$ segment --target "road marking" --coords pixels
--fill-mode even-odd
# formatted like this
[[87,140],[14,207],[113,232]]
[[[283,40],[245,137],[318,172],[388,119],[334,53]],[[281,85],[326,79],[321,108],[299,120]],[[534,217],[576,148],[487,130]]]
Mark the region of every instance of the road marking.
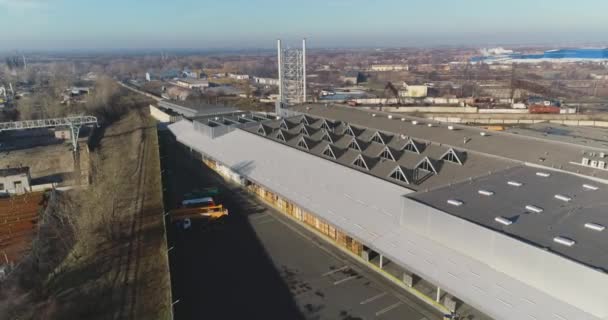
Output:
[[258,222],[256,221],[255,225],[257,226],[259,225],[266,224],[271,222],[275,222],[276,221],[273,217],[272,219],[265,220]]
[[369,303],[378,299],[386,295],[387,293],[388,292],[383,292],[379,294],[362,301],[359,303],[362,305]]
[[332,284],[337,285],[353,279],[357,277],[357,276],[354,275],[349,277],[333,282],[335,283]]
[[402,304],[404,303],[400,301],[381,310],[375,313],[377,314],[374,315],[379,316],[398,307]]
[[258,214],[252,217],[250,217],[250,220],[257,220],[261,218],[263,218],[269,216],[270,216],[270,215],[266,213],[261,213],[263,214]]
[[349,268],[349,266],[344,266],[338,269],[332,270],[323,274],[322,277],[324,277],[341,271],[345,270]]

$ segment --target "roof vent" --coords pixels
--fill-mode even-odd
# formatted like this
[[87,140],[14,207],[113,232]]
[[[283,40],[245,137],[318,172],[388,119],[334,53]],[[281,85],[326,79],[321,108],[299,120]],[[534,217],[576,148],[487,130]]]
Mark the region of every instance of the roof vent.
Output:
[[537,172],[536,175],[542,177],[548,177],[552,174],[545,172]]
[[406,121],[406,118],[401,118],[401,121]]
[[454,199],[451,199],[446,202],[449,204],[455,206],[461,206],[465,203],[463,201]]
[[486,135],[487,137],[487,133],[485,132],[480,132],[480,135],[485,137]]
[[573,246],[576,242],[574,240],[567,238],[559,236],[558,237],[554,237],[553,241],[555,242],[569,247]]
[[373,115],[372,113],[372,117],[376,117],[376,116],[375,112]]
[[605,226],[599,224],[593,223],[585,223],[585,228],[591,229],[596,231],[600,231],[600,232],[604,230],[605,228]]
[[523,183],[516,181],[508,181],[508,185],[514,186],[516,187],[520,187],[524,184]]
[[499,216],[494,219],[495,221],[504,225],[507,226],[511,225],[513,222],[513,221],[507,218],[500,216]]
[[495,194],[494,193],[493,191],[485,190],[480,190],[477,192],[481,195],[487,196],[491,196]]
[[540,213],[543,212],[543,209],[539,207],[532,205],[526,205],[525,208],[528,211],[536,213]]
[[587,184],[583,184],[583,187],[586,189],[594,191],[598,190],[598,187],[593,185]]
[[411,122],[413,125],[417,125],[418,123],[418,121],[414,120]]
[[388,115],[388,119],[392,119],[394,117],[392,115]]
[[428,123],[427,126],[429,127],[433,127],[433,124],[432,123]]
[[448,126],[448,128],[447,126],[448,130],[454,130],[454,126]]
[[557,193],[554,197],[559,200],[566,202],[570,202],[572,199],[573,198],[564,195],[558,194]]

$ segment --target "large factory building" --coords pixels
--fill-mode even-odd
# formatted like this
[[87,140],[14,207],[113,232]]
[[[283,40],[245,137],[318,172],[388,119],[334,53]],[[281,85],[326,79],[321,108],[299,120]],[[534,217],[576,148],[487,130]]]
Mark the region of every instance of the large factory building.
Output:
[[[333,106],[300,106],[279,117],[238,112],[181,121],[168,126],[176,139],[209,166],[253,192],[280,211],[321,234],[330,242],[401,282],[405,289],[449,311],[465,303],[495,319],[566,320],[608,319],[608,252],[605,247],[608,242],[608,170],[603,145],[590,143],[585,145],[508,133],[498,133],[381,113],[372,113]],[[419,282],[434,286],[433,293],[416,289]]]

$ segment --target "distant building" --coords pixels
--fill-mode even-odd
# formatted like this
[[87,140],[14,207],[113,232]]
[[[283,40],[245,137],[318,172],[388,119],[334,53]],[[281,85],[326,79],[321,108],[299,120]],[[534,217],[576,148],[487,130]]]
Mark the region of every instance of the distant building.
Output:
[[168,70],[157,73],[157,72],[150,71],[146,72],[145,79],[146,77],[146,81],[158,80],[162,80],[177,79],[181,77],[182,77],[182,73],[180,70],[174,69],[170,69]]
[[406,64],[375,64],[370,67],[370,71],[378,72],[397,71],[408,71],[410,67]]
[[30,167],[20,167],[18,168],[12,168],[0,169],[0,194],[22,194],[31,191],[30,182]]
[[54,131],[54,135],[56,139],[65,140],[70,140],[71,138],[71,131],[68,129],[55,129]]
[[236,74],[230,73],[228,74],[229,78],[231,78],[237,80],[249,80],[250,76],[245,74]]
[[340,78],[343,83],[357,84],[361,82],[363,82],[363,77],[361,73],[357,71],[350,71],[343,74],[345,75],[340,76]]
[[79,96],[87,94],[91,93],[90,92],[90,88],[86,87],[73,87],[69,89],[71,97],[72,96]]
[[88,73],[82,77],[82,80],[87,81],[93,81],[97,80],[98,76],[97,74],[93,72],[90,72]]
[[176,81],[177,85],[183,88],[192,89],[196,88],[203,89],[209,87],[209,83],[208,80],[204,79],[192,79],[188,78],[186,79],[181,79]]
[[405,89],[406,90],[400,90],[398,94],[402,97],[415,98],[423,98],[427,96],[428,94],[428,86],[424,85],[408,85],[408,84],[404,82],[403,85]]
[[262,85],[267,85],[278,86],[279,84],[279,80],[274,78],[266,78],[254,77],[254,83]]

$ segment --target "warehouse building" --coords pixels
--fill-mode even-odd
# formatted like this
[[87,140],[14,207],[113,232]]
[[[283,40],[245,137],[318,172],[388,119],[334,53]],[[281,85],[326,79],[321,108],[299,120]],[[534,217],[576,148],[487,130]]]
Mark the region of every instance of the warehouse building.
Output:
[[221,130],[221,134],[209,134],[209,128],[234,121],[220,117],[199,118],[192,122],[184,120],[169,126],[176,139],[202,161],[229,179],[241,184],[280,211],[310,228],[387,276],[399,280],[405,289],[442,310],[451,311],[467,304],[495,319],[583,320],[607,318],[608,253],[603,249],[608,237],[607,203],[600,200],[608,196],[608,170],[596,165],[606,154],[596,146],[572,144],[506,133],[498,133],[379,113],[371,113],[339,107],[302,106],[288,111],[283,118],[243,116],[252,120],[245,125]]

